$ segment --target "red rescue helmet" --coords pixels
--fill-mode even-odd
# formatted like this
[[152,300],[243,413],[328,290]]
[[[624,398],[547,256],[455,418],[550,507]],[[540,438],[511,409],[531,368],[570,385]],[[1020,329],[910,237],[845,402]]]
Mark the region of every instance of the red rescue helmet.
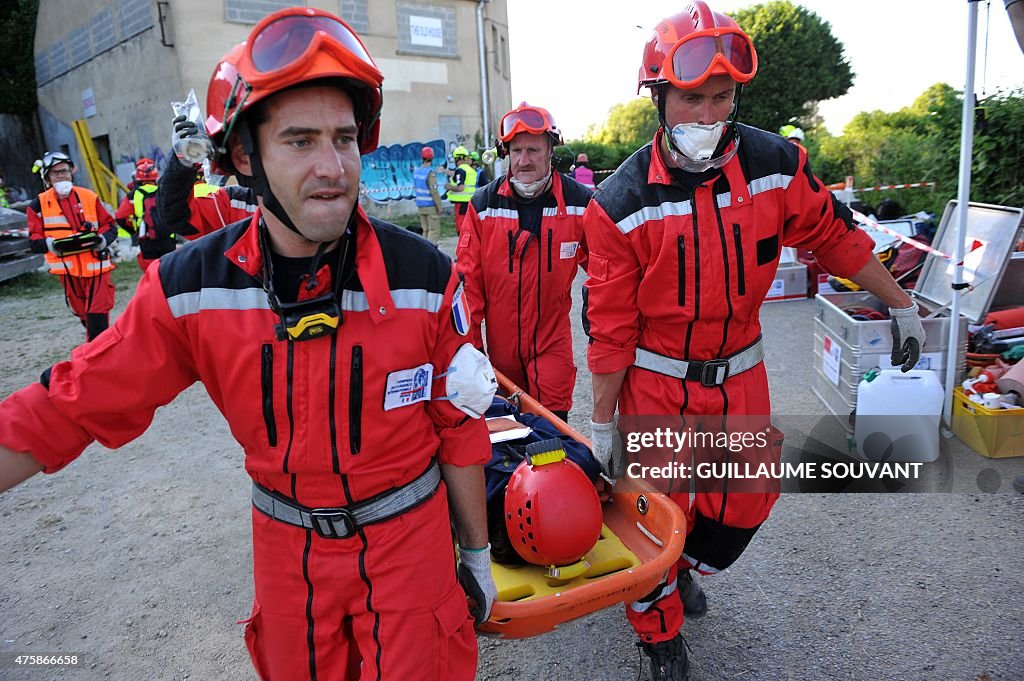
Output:
[[567,459],[560,440],[553,439],[531,444],[527,450],[527,460],[521,463],[512,474],[506,490],[504,504],[506,527],[512,544],[521,557],[529,563],[548,567],[550,577],[566,577],[556,568],[576,563],[595,546],[602,529],[602,513],[600,501],[594,486],[579,466]]
[[589,163],[589,159],[587,153],[578,153],[576,160],[576,164],[578,165],[586,163]]
[[435,156],[432,148],[427,146],[423,146],[421,150],[421,160],[433,160]]
[[369,55],[357,34],[343,21],[329,12],[313,8],[291,7],[272,13],[259,22],[249,34],[247,40],[236,46],[220,61],[211,78],[208,91],[206,128],[218,149],[217,162],[223,169],[232,170],[226,148],[227,139],[242,114],[255,104],[280,91],[299,84],[319,79],[339,78],[353,100],[358,131],[359,148],[362,153],[369,153],[378,146],[383,75]]
[[158,180],[158,171],[155,163],[151,158],[143,157],[137,160],[133,177],[135,181],[140,183],[155,182]]
[[658,23],[645,47],[638,77],[638,89],[668,84],[684,89],[699,87],[711,75],[727,75],[740,84],[746,84],[755,76],[757,68],[757,55],[750,37],[727,15],[714,11],[704,1],[696,0],[680,13],[664,19]]

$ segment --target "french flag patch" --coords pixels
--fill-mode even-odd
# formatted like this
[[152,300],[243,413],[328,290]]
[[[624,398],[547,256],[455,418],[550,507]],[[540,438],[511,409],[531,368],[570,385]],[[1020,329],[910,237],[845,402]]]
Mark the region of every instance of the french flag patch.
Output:
[[465,300],[463,284],[461,282],[452,298],[451,316],[453,325],[455,329],[460,335],[464,336],[468,334],[470,327],[470,313]]

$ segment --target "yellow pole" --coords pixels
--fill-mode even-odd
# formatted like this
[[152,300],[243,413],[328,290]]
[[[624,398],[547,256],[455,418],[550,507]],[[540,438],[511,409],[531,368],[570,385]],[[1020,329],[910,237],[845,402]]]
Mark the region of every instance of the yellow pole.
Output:
[[118,187],[127,194],[127,187],[117,178],[116,174],[101,162],[90,134],[87,123],[84,119],[73,120],[73,127],[78,145],[81,152],[93,186],[102,201],[115,208],[118,203]]

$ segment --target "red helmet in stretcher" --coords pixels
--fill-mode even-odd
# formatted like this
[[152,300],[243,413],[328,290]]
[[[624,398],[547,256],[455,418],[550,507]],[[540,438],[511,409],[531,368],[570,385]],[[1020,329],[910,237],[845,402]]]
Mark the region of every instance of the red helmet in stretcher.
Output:
[[638,78],[638,92],[644,87],[655,87],[667,84],[682,89],[696,88],[713,75],[727,75],[738,84],[747,84],[757,72],[757,55],[750,37],[727,15],[714,11],[705,2],[697,0],[689,4],[683,12],[661,20],[656,26],[652,36],[645,47]]
[[246,41],[236,46],[219,63],[211,78],[208,91],[206,129],[217,148],[216,164],[222,169],[233,172],[226,147],[230,135],[242,114],[257,103],[278,92],[299,84],[320,79],[338,79],[352,99],[358,128],[357,137],[361,154],[372,152],[378,146],[383,76],[355,32],[341,19],[328,12],[314,8],[292,7],[269,14],[253,28]]
[[557,578],[571,578],[580,574],[590,566],[581,560],[595,545],[600,536],[603,519],[600,500],[593,484],[579,466],[567,459],[561,440],[551,439],[531,444],[527,450],[527,459],[518,466],[511,476],[505,494],[504,505],[506,526],[512,545],[527,563],[548,567],[548,575]]
[[137,160],[133,177],[136,182],[157,182],[158,178],[158,172],[156,164],[152,158],[143,157]]
[[521,133],[538,134],[536,135],[546,134],[550,139],[552,147],[564,145],[561,132],[549,111],[541,107],[532,106],[523,101],[519,106],[504,115],[499,125],[498,138],[498,146],[499,152],[506,150],[508,145],[515,136]]

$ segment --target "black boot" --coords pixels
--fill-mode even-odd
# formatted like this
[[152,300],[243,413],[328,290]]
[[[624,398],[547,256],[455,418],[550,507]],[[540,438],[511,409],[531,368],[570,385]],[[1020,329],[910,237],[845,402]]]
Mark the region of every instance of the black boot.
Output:
[[91,341],[103,331],[108,328],[109,322],[109,314],[105,313],[88,313],[85,323],[87,334],[87,340]]
[[693,576],[692,570],[681,570],[678,575],[678,585],[677,589],[684,608],[684,617],[696,619],[703,617],[707,611],[707,599],[700,585]]
[[638,644],[643,652],[650,659],[650,681],[689,681],[689,666],[687,652],[682,636],[677,633],[675,637],[667,641],[652,643],[641,642]]

